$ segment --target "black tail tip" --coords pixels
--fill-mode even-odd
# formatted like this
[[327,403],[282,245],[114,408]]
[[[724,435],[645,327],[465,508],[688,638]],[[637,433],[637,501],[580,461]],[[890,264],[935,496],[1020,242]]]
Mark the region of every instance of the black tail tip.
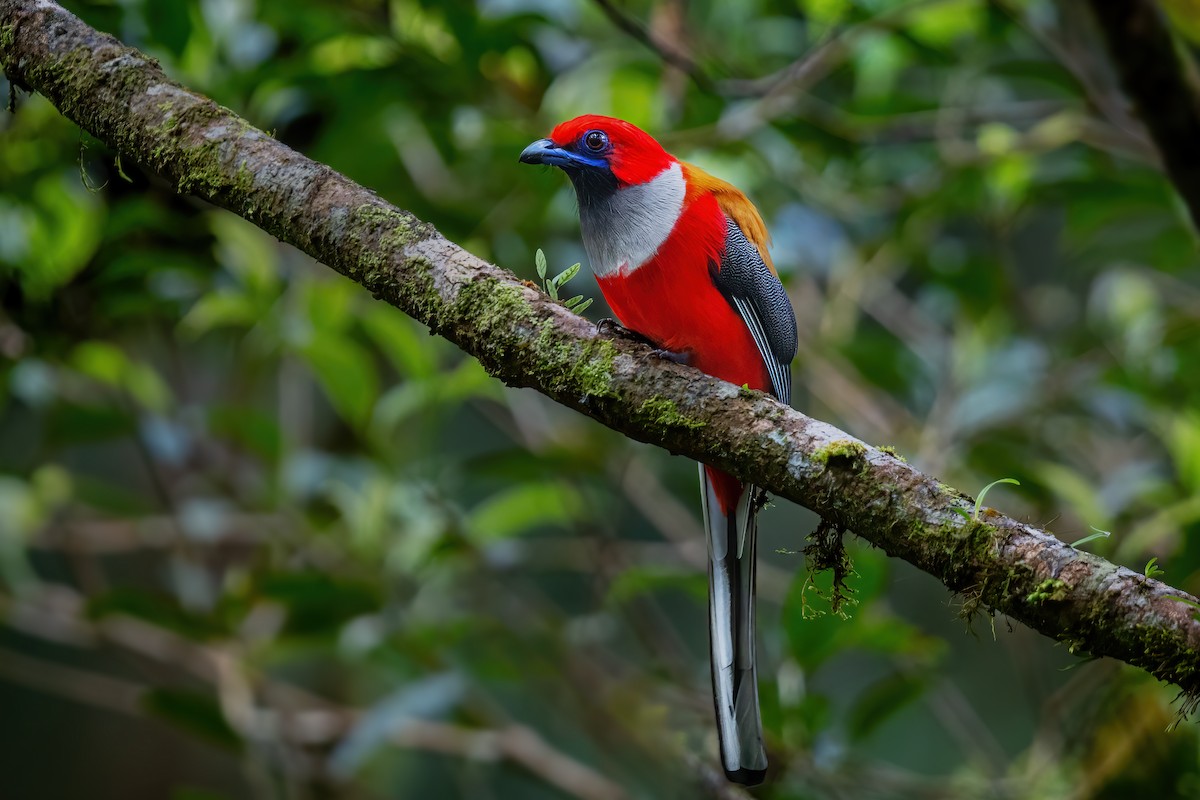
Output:
[[764,781],[767,770],[765,769],[758,770],[745,768],[739,768],[738,770],[732,771],[725,769],[725,775],[729,781],[745,786],[756,786],[760,784]]

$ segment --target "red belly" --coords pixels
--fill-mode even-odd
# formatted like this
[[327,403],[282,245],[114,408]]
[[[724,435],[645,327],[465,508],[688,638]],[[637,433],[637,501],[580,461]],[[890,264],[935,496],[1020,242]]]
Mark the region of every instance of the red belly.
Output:
[[[770,391],[769,373],[745,322],[715,286],[709,265],[719,265],[725,244],[726,221],[713,196],[705,195],[688,206],[655,256],[636,269],[597,280],[607,302],[623,325],[645,336],[667,351],[687,354],[689,364],[706,373],[735,384]],[[733,513],[743,486],[732,476],[707,468],[724,513]]]

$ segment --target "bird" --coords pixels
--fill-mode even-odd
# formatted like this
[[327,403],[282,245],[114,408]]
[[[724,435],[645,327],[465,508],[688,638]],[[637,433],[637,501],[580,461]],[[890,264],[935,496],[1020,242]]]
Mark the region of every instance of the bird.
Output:
[[[649,341],[660,354],[737,385],[768,392],[787,405],[791,399],[790,365],[798,346],[795,314],[768,252],[769,237],[763,218],[748,198],[733,185],[671,155],[650,134],[619,118],[589,114],[565,121],[521,151],[519,162],[560,167],[571,181],[577,198],[583,244],[600,290],[621,326]],[[763,782],[767,768],[758,696],[755,640],[756,516],[766,498],[761,490],[711,466],[700,464],[701,501],[709,552],[709,619],[711,675],[721,761],[727,779],[749,786]]]

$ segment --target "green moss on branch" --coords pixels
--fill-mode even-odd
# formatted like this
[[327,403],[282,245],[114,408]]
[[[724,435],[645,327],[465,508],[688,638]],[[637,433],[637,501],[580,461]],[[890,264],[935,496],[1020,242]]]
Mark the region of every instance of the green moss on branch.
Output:
[[639,413],[647,416],[652,422],[665,428],[674,427],[693,429],[704,427],[706,423],[702,420],[694,419],[680,412],[676,403],[668,397],[656,396],[644,400],[639,408]]
[[1064,581],[1056,578],[1048,578],[1040,583],[1026,598],[1027,603],[1038,604],[1064,600],[1067,595],[1067,586]]
[[867,452],[866,446],[859,442],[846,439],[839,439],[819,448],[812,453],[811,459],[814,463],[830,467],[834,466],[845,468],[854,466],[862,463]]

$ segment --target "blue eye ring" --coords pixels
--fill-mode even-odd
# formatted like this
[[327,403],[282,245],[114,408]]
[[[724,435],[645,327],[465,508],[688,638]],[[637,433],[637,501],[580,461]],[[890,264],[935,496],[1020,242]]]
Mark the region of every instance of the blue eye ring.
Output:
[[585,133],[581,140],[584,147],[589,151],[593,153],[601,153],[608,149],[609,145],[609,140],[607,135],[601,130],[595,129]]

